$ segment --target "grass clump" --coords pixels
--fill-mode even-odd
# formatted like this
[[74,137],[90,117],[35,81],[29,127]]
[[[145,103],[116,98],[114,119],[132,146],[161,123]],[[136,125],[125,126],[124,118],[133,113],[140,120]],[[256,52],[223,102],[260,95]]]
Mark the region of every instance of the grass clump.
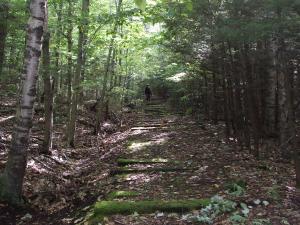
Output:
[[236,196],[240,196],[244,195],[246,190],[247,184],[245,181],[241,180],[237,180],[226,184],[225,187],[225,188],[230,195]]

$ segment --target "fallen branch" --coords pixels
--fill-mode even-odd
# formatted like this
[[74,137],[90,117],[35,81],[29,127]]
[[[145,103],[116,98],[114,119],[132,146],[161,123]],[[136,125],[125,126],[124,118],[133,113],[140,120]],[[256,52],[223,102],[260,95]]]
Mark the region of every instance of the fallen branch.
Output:
[[65,167],[67,166],[63,163],[55,159],[48,155],[44,154],[43,156],[49,159],[50,159],[58,164],[64,166]]
[[54,170],[44,163],[38,159],[34,157],[32,157],[33,160],[39,163],[46,168],[52,172],[54,172]]
[[2,123],[6,122],[15,118],[15,116],[7,116],[9,117],[0,118],[0,123]]

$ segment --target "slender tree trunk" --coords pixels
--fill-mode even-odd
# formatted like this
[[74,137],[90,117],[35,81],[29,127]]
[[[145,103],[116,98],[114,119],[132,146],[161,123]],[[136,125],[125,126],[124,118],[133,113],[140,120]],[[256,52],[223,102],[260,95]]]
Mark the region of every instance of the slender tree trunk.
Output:
[[[278,92],[278,98],[280,117],[279,115],[280,135],[280,145],[281,153],[284,158],[291,158],[293,152],[295,137],[295,127],[294,108],[292,83],[292,79],[293,73],[289,73],[288,67],[288,61],[286,57],[287,53],[285,40],[283,36],[282,27],[280,27],[278,31]],[[277,14],[280,23],[282,19],[282,9],[278,8]]]
[[73,88],[72,95],[71,104],[67,129],[67,142],[68,146],[73,147],[75,147],[74,141],[75,137],[76,120],[77,116],[77,107],[79,98],[80,88],[80,77],[82,68],[83,60],[83,50],[84,38],[86,34],[87,25],[88,21],[89,9],[89,0],[82,0],[82,8],[81,23],[79,27],[78,51],[76,69],[72,87]]
[[206,116],[206,118],[209,122],[210,118],[211,120],[210,111],[209,94],[208,79],[207,74],[202,75],[204,76],[204,87],[203,98],[204,108],[204,112]]
[[60,57],[61,39],[61,35],[63,31],[62,24],[62,16],[63,4],[63,0],[60,0],[58,4],[58,8],[55,3],[55,8],[57,16],[57,23],[56,27],[57,27],[55,32],[56,40],[54,51],[55,59],[55,66],[56,70],[55,71],[56,73],[53,80],[54,90],[55,88],[54,93],[60,93],[60,86],[62,83],[62,75],[60,67]]
[[13,72],[15,68],[15,60],[18,61],[18,54],[17,56],[18,52],[16,50],[15,46],[12,45],[10,48],[10,51],[8,63],[8,70],[9,70],[8,72],[9,76],[12,76]]
[[110,41],[107,58],[106,62],[104,75],[103,80],[102,89],[100,98],[97,103],[96,123],[95,125],[94,134],[98,134],[100,130],[100,123],[102,119],[103,113],[103,108],[105,101],[107,89],[109,72],[110,64],[113,50],[115,38],[116,38],[117,30],[119,22],[119,15],[121,10],[122,0],[118,0],[118,3],[116,11],[116,20],[113,29],[113,34]]
[[230,64],[230,81],[232,90],[232,115],[234,115],[234,117],[232,117],[232,122],[235,129],[235,135],[241,148],[242,150],[244,146],[245,137],[244,139],[244,119],[242,103],[242,94],[241,82],[236,70],[233,53],[232,54],[232,49],[230,45],[230,43],[228,43],[228,48],[230,60],[229,66]]
[[276,121],[276,99],[277,79],[276,58],[276,49],[275,41],[272,40],[270,41],[271,45],[266,47],[269,49],[269,56],[270,64],[268,72],[266,75],[266,83],[264,84],[265,90],[265,95],[264,100],[265,104],[264,125],[264,133],[268,136],[274,136],[276,133],[277,128]]
[[298,149],[295,153],[295,160],[294,164],[295,163],[296,179],[296,187],[300,189],[300,150]]
[[254,142],[254,151],[252,151],[253,155],[257,158],[259,158],[259,141],[261,136],[260,131],[261,133],[260,122],[259,113],[260,113],[256,91],[257,87],[255,85],[254,79],[254,75],[253,58],[252,60],[250,55],[249,57],[250,52],[250,48],[248,44],[244,44],[244,47],[242,55],[242,62],[247,83],[247,94],[246,92],[247,97],[247,101],[246,108],[247,106],[249,112],[249,116],[248,116],[251,122],[253,140]]
[[4,172],[1,176],[0,181],[0,198],[4,199],[14,204],[18,204],[22,202],[22,189],[27,161],[27,150],[29,143],[30,132],[32,125],[33,108],[36,92],[36,84],[38,73],[39,58],[41,54],[41,50],[43,31],[45,20],[45,16],[47,4],[47,0],[31,0],[30,7],[31,16],[28,24],[26,48],[24,67],[24,72],[22,75],[22,81],[17,112],[16,122],[15,124],[11,147],[9,152],[8,159]]
[[218,110],[217,93],[217,84],[218,86],[217,81],[216,74],[214,71],[212,75],[213,81],[213,94],[212,92],[213,96],[213,104],[212,111],[213,109],[212,115],[214,124],[217,124],[218,122]]
[[73,4],[71,0],[68,0],[68,18],[67,37],[67,49],[68,53],[67,58],[67,65],[68,63],[67,70],[67,94],[68,108],[69,110],[71,105],[72,87],[72,66],[73,68],[72,61],[72,51],[73,43],[72,34],[73,30],[72,13],[73,8],[72,5]]
[[50,58],[49,45],[50,35],[47,31],[44,36],[43,45],[42,52],[43,50],[43,67],[44,89],[44,97],[45,117],[44,134],[44,138],[42,146],[40,152],[44,154],[50,154],[50,151],[52,147],[52,141],[53,119],[53,94],[52,83],[51,81],[52,79],[50,71]]
[[112,60],[110,66],[111,75],[110,80],[109,89],[112,90],[114,86],[115,71],[116,59],[116,49],[114,48],[112,56]]
[[1,75],[4,63],[5,53],[5,45],[6,39],[8,32],[8,22],[9,8],[8,1],[4,0],[4,2],[0,2],[0,75]]
[[[86,27],[83,38],[82,51],[82,62],[81,71],[80,82],[84,82],[85,78],[85,67],[87,59],[87,52],[88,36],[88,21],[86,21]],[[82,86],[80,86],[80,90],[79,103],[81,104],[83,102],[84,98],[84,90]]]
[[222,76],[222,80],[223,98],[223,109],[224,113],[225,129],[225,134],[227,139],[229,138],[231,134],[230,124],[230,120],[229,118],[230,114],[229,105],[230,107],[229,100],[228,88],[227,75],[226,77],[227,72],[225,69],[225,63],[223,62],[219,62],[219,74],[223,75]]

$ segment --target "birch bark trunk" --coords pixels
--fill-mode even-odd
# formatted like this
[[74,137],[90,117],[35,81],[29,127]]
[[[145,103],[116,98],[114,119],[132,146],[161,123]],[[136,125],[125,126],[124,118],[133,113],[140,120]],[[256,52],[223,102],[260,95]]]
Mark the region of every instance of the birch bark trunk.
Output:
[[5,200],[13,204],[18,204],[22,203],[22,189],[27,161],[27,149],[29,145],[29,138],[32,125],[33,109],[36,93],[36,86],[38,75],[38,68],[42,44],[42,38],[44,30],[44,25],[46,21],[45,12],[46,12],[47,0],[31,0],[30,5],[30,11],[31,15],[28,23],[26,43],[26,48],[23,74],[22,75],[19,98],[19,102],[17,110],[16,122],[14,128],[14,132],[6,166],[4,172],[0,178],[0,198]]

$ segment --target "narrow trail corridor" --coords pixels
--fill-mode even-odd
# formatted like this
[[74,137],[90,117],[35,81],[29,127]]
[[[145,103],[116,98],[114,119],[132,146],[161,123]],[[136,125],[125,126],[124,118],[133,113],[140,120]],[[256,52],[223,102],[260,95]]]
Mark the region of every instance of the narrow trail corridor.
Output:
[[[267,187],[272,186],[271,181],[272,173],[261,168],[259,164],[251,155],[235,151],[234,144],[224,143],[223,130],[223,125],[213,125],[209,124],[201,125],[189,119],[170,112],[165,104],[160,100],[154,100],[137,113],[134,126],[130,130],[129,137],[123,142],[120,153],[116,156],[110,173],[112,186],[108,187],[104,198],[100,199],[94,210],[97,219],[104,218],[105,224],[193,224],[194,215],[201,215],[201,211],[208,203],[192,205],[188,204],[194,201],[218,198],[234,199],[239,208],[239,203],[244,202],[254,208],[251,213],[255,214],[261,211],[265,206],[262,201],[270,201],[266,195]],[[233,188],[234,184],[240,187],[242,193],[233,193],[240,191]],[[215,221],[225,221],[227,217],[221,216]],[[183,206],[171,205],[178,200]],[[255,204],[255,199],[261,199],[261,203]],[[280,209],[275,207],[271,210],[277,210],[280,214]],[[143,205],[153,201],[153,205]],[[258,183],[257,176],[262,178]],[[290,182],[283,178],[283,182]],[[299,219],[296,215],[295,222]]]

